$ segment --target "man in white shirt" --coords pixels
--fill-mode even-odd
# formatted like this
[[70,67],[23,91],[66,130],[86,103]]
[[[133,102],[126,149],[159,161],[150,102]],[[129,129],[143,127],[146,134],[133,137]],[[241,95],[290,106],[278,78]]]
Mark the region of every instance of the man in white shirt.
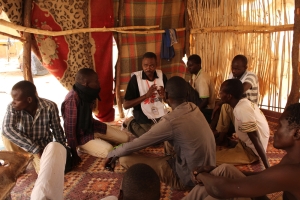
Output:
[[167,81],[167,77],[162,71],[157,69],[157,56],[152,52],[148,52],[143,55],[142,60],[142,68],[143,70],[132,73],[132,77],[128,83],[124,100],[123,105],[124,109],[133,108],[133,118],[130,118],[124,122],[124,127],[126,126],[129,131],[136,136],[139,137],[145,133],[150,129],[153,124],[157,123],[162,116],[166,114],[166,110],[162,101],[164,93],[164,88]]
[[204,71],[201,66],[201,59],[199,55],[194,54],[194,55],[189,56],[187,64],[187,68],[192,75],[192,78],[190,83],[188,101],[192,102],[197,105],[204,115],[209,124],[211,120],[211,118],[212,112],[215,105],[215,85],[212,79],[209,74]]
[[[247,71],[248,66],[247,65],[248,62],[246,57],[243,55],[237,55],[232,59],[231,72],[228,79],[239,79],[243,84],[243,94],[247,99],[256,104],[258,103],[259,87],[258,77],[252,72]],[[212,115],[214,119],[212,120],[211,127],[216,135],[217,139],[217,145],[221,145],[225,143],[226,145],[226,135],[230,137],[233,132],[233,128],[232,123],[234,126],[234,121],[233,108],[224,102],[220,101],[215,107]],[[215,114],[218,109],[220,113],[219,116]],[[216,125],[212,124],[217,121]]]
[[222,83],[221,88],[219,94],[222,102],[229,104],[233,108],[233,112],[235,117],[235,131],[238,138],[238,142],[234,148],[217,151],[216,156],[217,165],[222,163],[237,164],[249,164],[258,160],[261,159],[266,169],[269,165],[267,158],[266,151],[270,134],[268,123],[265,117],[261,111],[256,104],[243,97],[243,93],[244,89],[241,81],[237,79],[228,79]]

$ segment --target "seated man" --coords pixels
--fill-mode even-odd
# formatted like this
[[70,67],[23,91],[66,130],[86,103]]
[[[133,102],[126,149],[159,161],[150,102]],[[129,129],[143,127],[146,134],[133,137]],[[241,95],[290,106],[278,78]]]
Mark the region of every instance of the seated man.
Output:
[[[258,77],[254,73],[247,71],[247,58],[243,55],[238,55],[233,58],[231,68],[231,73],[228,79],[239,79],[243,83],[244,93],[248,100],[256,104],[258,103],[259,87]],[[216,129],[217,145],[221,145],[228,142],[226,136],[231,136],[234,130],[234,118],[233,111],[232,107],[227,104],[222,104],[225,103],[221,101],[215,106],[213,114],[213,119],[211,125],[212,129]],[[220,112],[220,115],[214,114]],[[217,121],[217,125],[215,125]],[[233,126],[229,125],[233,124]],[[230,127],[232,127],[231,129],[230,131]],[[215,111],[219,110],[218,112]],[[220,109],[221,106],[221,111]]]
[[[196,166],[207,165],[209,162],[213,167],[215,164],[215,159],[216,147],[213,134],[208,124],[203,115],[196,105],[186,101],[188,83],[182,78],[178,76],[173,76],[167,83],[165,93],[167,103],[171,106],[173,111],[163,116],[159,122],[152,126],[150,130],[141,136],[128,143],[124,143],[108,154],[108,159],[106,163],[106,168],[113,170],[115,161],[119,156],[120,165],[127,169],[131,166],[137,163],[145,163],[152,167],[158,175],[161,181],[176,189],[184,189],[194,187],[194,184],[191,179],[190,173]],[[168,141],[173,147],[176,155],[160,157],[149,157],[131,153],[163,141]]]
[[93,118],[92,111],[95,106],[95,99],[99,99],[100,85],[97,73],[93,69],[83,68],[77,72],[75,79],[76,83],[73,85],[73,89],[66,96],[61,108],[62,115],[64,120],[64,127],[68,143],[71,148],[74,155],[73,159],[77,158],[77,162],[81,161],[77,154],[76,148],[79,147],[80,151],[84,152],[97,157],[104,158],[107,156],[108,152],[113,149],[112,145],[103,140],[118,144],[130,141],[129,140],[129,136],[124,132],[109,126]]
[[154,123],[156,123],[166,113],[164,105],[162,101],[164,92],[164,85],[166,84],[167,80],[166,76],[162,72],[161,70],[157,70],[157,58],[155,54],[151,52],[148,52],[143,55],[142,62],[142,66],[143,70],[141,71],[134,72],[128,84],[125,96],[123,105],[124,109],[128,109],[133,107],[133,119],[129,120],[124,124],[131,133],[138,137],[148,131]]
[[50,142],[45,148],[41,157],[40,162],[40,172],[36,181],[35,182],[34,187],[31,194],[31,200],[41,200],[48,199],[63,200],[64,179],[64,175],[65,167],[67,156],[65,147],[60,144],[56,142]]
[[270,134],[268,123],[265,117],[257,105],[251,102],[247,99],[243,97],[243,93],[244,89],[241,81],[237,79],[228,79],[222,83],[219,94],[222,102],[229,104],[233,108],[233,112],[235,117],[235,131],[239,139],[235,147],[230,149],[225,149],[218,151],[216,155],[217,165],[222,163],[237,164],[249,164],[258,160],[261,159],[266,169],[269,165],[267,158],[266,151]]
[[215,86],[213,81],[210,76],[206,72],[202,70],[201,65],[201,60],[200,56],[194,54],[194,55],[189,56],[187,64],[187,67],[189,71],[192,75],[191,84],[191,86],[189,90],[189,97],[188,101],[192,102],[197,105],[204,115],[209,124],[210,123],[211,119],[212,112],[215,105]]
[[101,200],[140,200],[142,199],[145,200],[159,200],[160,198],[160,181],[158,176],[154,170],[149,166],[147,165],[142,163],[138,163],[130,167],[125,173],[122,182],[120,192],[118,197],[113,196],[109,196]]
[[[66,144],[66,138],[63,129],[60,124],[59,112],[56,104],[49,100],[38,97],[35,85],[28,81],[20,81],[12,87],[11,95],[13,100],[11,104],[9,104],[3,121],[2,138],[6,150],[32,154],[34,155],[33,165],[38,175],[39,174],[40,168],[40,159],[44,149],[49,143],[53,142],[53,137],[59,143],[65,146]],[[63,162],[62,160],[57,162]]]
[[261,172],[254,173],[252,172],[246,172],[242,173],[236,168],[231,165],[222,165],[216,168],[208,166],[200,167],[194,171],[193,175],[199,184],[184,198],[187,199],[203,199],[207,198],[212,199],[227,199],[237,197],[257,197],[271,193],[283,191],[283,199],[300,199],[300,178],[300,114],[300,103],[289,105],[280,117],[278,128],[274,135],[274,141],[273,146],[278,149],[282,149],[286,151],[286,154],[278,164],[267,169]]

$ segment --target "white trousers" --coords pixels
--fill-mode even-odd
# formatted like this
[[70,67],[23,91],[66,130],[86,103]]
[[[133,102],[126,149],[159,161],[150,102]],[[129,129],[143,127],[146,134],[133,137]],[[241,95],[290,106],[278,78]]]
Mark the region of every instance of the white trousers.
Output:
[[108,125],[106,134],[94,133],[95,139],[91,140],[83,145],[79,146],[79,151],[86,153],[93,156],[101,158],[106,158],[108,154],[113,148],[113,147],[109,142],[116,144],[120,144],[128,142],[130,138],[128,134],[127,133],[116,128],[112,127]]
[[50,142],[44,150],[40,160],[40,170],[31,195],[31,200],[63,200],[64,178],[64,174],[66,159],[66,150],[64,146],[57,142]]

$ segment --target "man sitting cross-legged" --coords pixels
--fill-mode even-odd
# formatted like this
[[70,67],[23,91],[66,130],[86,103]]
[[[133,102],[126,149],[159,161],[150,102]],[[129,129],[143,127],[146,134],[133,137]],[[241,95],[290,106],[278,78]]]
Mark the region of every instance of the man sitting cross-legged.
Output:
[[128,84],[125,96],[123,105],[125,109],[133,108],[133,118],[130,118],[123,123],[131,133],[138,137],[147,132],[155,122],[156,123],[166,112],[164,105],[162,101],[164,93],[164,87],[167,81],[167,77],[161,72],[163,71],[157,69],[157,59],[156,55],[152,52],[148,52],[143,55],[142,62],[142,66],[143,70],[141,71],[134,72]]
[[37,179],[35,182],[34,187],[32,191],[30,199],[33,200],[44,200],[48,199],[63,200],[64,180],[65,165],[67,158],[66,148],[60,144],[56,142],[50,142],[45,148],[41,157],[40,162],[40,171]]
[[93,69],[87,68],[82,68],[77,73],[75,79],[75,83],[72,90],[67,94],[63,103],[61,110],[64,121],[64,127],[68,143],[71,148],[74,155],[73,160],[78,163],[80,159],[77,154],[76,148],[79,147],[80,151],[84,152],[97,157],[105,158],[110,150],[114,147],[109,143],[107,141],[117,144],[123,143],[129,141],[129,136],[124,132],[112,127],[93,118],[92,111],[95,106],[95,99],[99,99],[100,85],[97,73]]
[[235,117],[235,123],[234,121],[236,135],[240,138],[234,148],[229,149],[225,149],[218,151],[216,155],[217,165],[222,163],[237,164],[248,164],[257,161],[260,157],[266,169],[269,165],[266,154],[266,151],[270,134],[268,123],[265,117],[257,105],[251,102],[247,99],[243,97],[243,85],[241,81],[237,79],[228,79],[222,83],[219,94],[222,102],[229,104],[233,109],[233,113]]
[[286,150],[286,154],[277,165],[271,167],[261,172],[246,172],[242,173],[238,169],[231,165],[222,165],[218,167],[204,166],[197,168],[192,175],[199,184],[184,198],[187,199],[232,199],[238,197],[257,197],[276,192],[283,191],[283,199],[290,200],[300,199],[300,135],[300,103],[289,105],[281,116],[279,120],[278,128],[274,135],[274,141],[273,146],[278,149]]
[[[159,122],[152,126],[150,130],[141,136],[128,143],[124,143],[108,154],[108,159],[106,163],[106,167],[113,170],[116,159],[120,157],[120,165],[127,168],[137,163],[145,163],[152,167],[158,175],[161,181],[174,188],[179,189],[191,188],[195,185],[190,178],[190,174],[194,167],[201,165],[215,165],[215,155],[216,147],[213,134],[207,122],[198,107],[192,103],[186,102],[188,84],[182,77],[174,76],[166,83],[165,95],[167,103],[171,106],[173,111],[163,116]],[[150,157],[131,153],[163,141],[168,141],[174,148],[175,155],[160,157]]]
[[[33,165],[38,175],[39,174],[40,168],[40,159],[47,145],[53,143],[54,139],[63,146],[66,147],[66,139],[64,131],[60,124],[59,112],[56,104],[49,100],[38,97],[35,85],[28,81],[20,81],[13,86],[11,91],[12,101],[8,106],[3,122],[2,140],[6,150],[24,153],[33,155]],[[66,162],[66,160],[57,160],[57,162]]]

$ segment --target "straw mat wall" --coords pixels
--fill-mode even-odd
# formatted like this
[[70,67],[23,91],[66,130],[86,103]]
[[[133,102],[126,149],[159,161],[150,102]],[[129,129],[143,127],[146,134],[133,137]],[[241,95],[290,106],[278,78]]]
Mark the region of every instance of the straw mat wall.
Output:
[[191,23],[191,54],[195,53],[200,55],[202,59],[202,67],[214,77],[216,82],[216,94],[218,92],[220,85],[228,76],[230,72],[231,61],[234,56],[238,54],[244,54],[248,59],[248,70],[256,73],[259,77],[260,93],[259,104],[264,108],[281,112],[285,106],[290,87],[291,77],[291,65],[292,31],[286,31],[285,25],[294,23],[294,0],[195,0],[188,0],[188,5],[187,7]]

